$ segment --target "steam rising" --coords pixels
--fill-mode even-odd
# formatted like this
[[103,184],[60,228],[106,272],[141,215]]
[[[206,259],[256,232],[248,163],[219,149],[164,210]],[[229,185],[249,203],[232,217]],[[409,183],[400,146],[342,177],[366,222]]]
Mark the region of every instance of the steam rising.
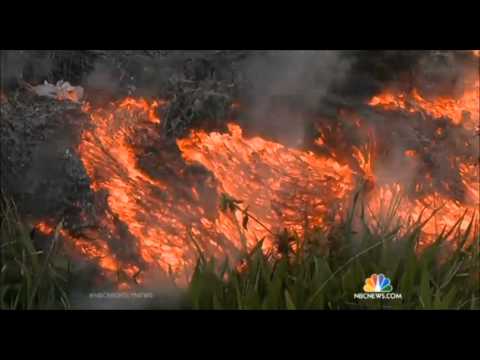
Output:
[[[84,108],[92,127],[83,132],[80,146],[76,149],[90,180],[90,188],[97,198],[103,197],[104,212],[99,211],[101,232],[93,227],[85,229],[84,239],[73,231],[65,231],[65,237],[80,255],[97,260],[100,268],[114,277],[122,270],[130,281],[149,267],[180,272],[186,266],[193,268],[198,245],[208,254],[220,257],[237,253],[245,239],[250,247],[260,238],[268,235],[255,228],[241,229],[237,215],[219,213],[214,200],[222,191],[249,202],[256,216],[273,229],[288,226],[301,234],[300,204],[309,204],[308,225],[327,226],[324,217],[333,223],[343,207],[337,204],[348,198],[363,180],[371,181],[367,201],[379,213],[377,199],[389,197],[397,184],[411,197],[401,216],[417,215],[422,206],[442,201],[447,204],[440,220],[447,224],[465,209],[472,210],[478,197],[478,139],[470,123],[478,120],[478,113],[460,114],[458,124],[448,116],[439,96],[456,98],[472,85],[465,81],[474,71],[475,63],[464,53],[394,52],[291,51],[269,51],[261,54],[253,54],[240,61],[214,63],[213,53],[186,53],[164,58],[149,58],[134,54],[128,62],[118,63],[98,60],[81,83],[89,90],[120,97],[131,94],[155,97],[155,102],[132,97],[100,108]],[[157,110],[168,106],[168,101],[159,100],[164,90],[179,79],[196,87],[205,82],[235,82],[243,111],[237,125],[228,125],[229,133],[196,129],[169,147],[161,133],[162,120]],[[37,78],[52,76],[52,66],[47,57],[39,63],[27,54],[8,52],[2,54],[2,85],[28,73],[32,67]],[[117,300],[94,299],[94,307],[114,306]],[[415,87],[425,98],[423,102],[410,95]],[[466,103],[446,102],[462,110]],[[436,117],[431,108],[439,108],[442,116]],[[412,107],[402,106],[402,101],[413,101]],[[47,147],[37,155],[46,159]],[[39,162],[30,168],[40,173]],[[385,101],[371,102],[374,95]],[[35,188],[34,183],[26,182],[25,187]],[[199,244],[194,244],[190,237],[196,238]]]
[[248,104],[246,118],[246,126],[254,133],[261,133],[274,138],[287,145],[298,146],[303,143],[306,125],[311,120],[309,116],[320,108],[324,98],[329,92],[330,87],[343,81],[348,73],[351,62],[338,51],[272,51],[247,60],[243,67],[248,88]]

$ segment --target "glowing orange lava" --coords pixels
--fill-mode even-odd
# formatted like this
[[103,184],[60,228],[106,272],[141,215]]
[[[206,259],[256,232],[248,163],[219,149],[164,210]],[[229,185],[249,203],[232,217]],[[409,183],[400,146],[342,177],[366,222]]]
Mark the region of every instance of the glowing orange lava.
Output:
[[404,155],[405,153],[405,156],[412,158],[413,158],[417,155],[415,150],[405,150]]
[[[464,231],[472,220],[478,234],[478,207],[480,202],[479,191],[480,185],[479,162],[478,158],[471,160],[454,159],[449,161],[458,165],[451,167],[453,171],[458,171],[466,193],[462,202],[435,191],[421,195],[414,199],[404,198],[398,207],[399,217],[404,226],[419,218],[426,219],[433,215],[432,219],[424,226],[425,241],[432,239],[444,229],[452,227],[466,213],[464,221],[460,223],[459,228]],[[414,89],[411,94],[400,93],[387,91],[370,99],[369,105],[387,110],[401,110],[411,113],[422,111],[434,119],[447,118],[455,125],[461,125],[471,134],[472,142],[464,146],[474,146],[477,154],[479,149],[479,139],[475,132],[478,128],[480,104],[478,75],[470,84],[459,98],[438,97],[432,100],[427,100]],[[388,203],[398,194],[404,192],[400,184],[386,185],[377,189],[375,193],[370,195],[370,205],[374,217],[388,211],[380,203]],[[432,186],[433,179],[428,173],[423,184],[417,184],[417,191],[423,186]],[[413,150],[405,150],[404,155],[410,158],[417,158],[417,152]],[[442,128],[435,129],[435,136],[442,137],[446,131]],[[450,185],[446,184],[447,189],[451,190]]]
[[42,222],[37,223],[35,227],[39,232],[45,235],[49,235],[53,234],[54,229],[44,221],[40,221]]
[[[134,143],[140,135],[158,139],[159,130],[157,126],[161,121],[155,110],[165,102],[128,99],[101,109],[93,109],[87,104],[83,108],[90,116],[93,127],[84,131],[78,152],[91,180],[91,188],[96,194],[107,193],[108,213],[102,217],[100,225],[108,236],[92,230],[84,237],[63,234],[79,253],[97,262],[110,277],[120,270],[132,276],[141,269],[171,271],[182,281],[184,275],[191,271],[196,260],[198,248],[213,256],[234,258],[240,250],[254,246],[260,239],[265,238],[264,247],[271,248],[273,240],[266,229],[252,221],[247,228],[241,226],[241,214],[218,212],[218,204],[212,204],[215,211],[207,211],[206,206],[225,192],[244,201],[250,212],[273,232],[287,227],[301,235],[307,228],[324,227],[338,220],[353,185],[352,170],[334,160],[317,156],[312,153],[296,150],[259,138],[245,139],[239,125],[229,124],[230,133],[194,131],[190,136],[176,142],[186,162],[201,164],[213,173],[213,178],[204,184],[214,190],[206,200],[201,185],[182,185],[182,179],[159,179],[146,172],[138,162],[139,157]],[[125,225],[130,237],[135,239],[133,253],[143,264],[138,264],[119,255],[114,245],[116,237],[121,237],[114,224],[118,220]],[[177,176],[185,176],[186,169],[177,169]],[[143,281],[143,270],[137,281]]]
[[[108,209],[100,217],[99,230],[91,229],[80,235],[61,230],[62,235],[77,253],[97,262],[107,276],[114,278],[120,271],[138,283],[148,282],[148,276],[158,270],[171,273],[181,283],[188,279],[200,251],[216,257],[234,259],[243,250],[250,249],[262,239],[264,248],[272,248],[274,238],[270,235],[286,228],[301,235],[313,228],[327,229],[339,222],[361,181],[364,191],[363,201],[368,208],[368,220],[373,226],[385,223],[382,219],[392,212],[390,206],[398,196],[402,195],[396,206],[398,225],[405,227],[421,218],[425,219],[434,214],[431,221],[424,227],[425,243],[447,227],[451,227],[466,211],[468,216],[459,227],[464,230],[476,215],[479,198],[479,164],[461,160],[457,168],[465,190],[464,198],[460,201],[437,191],[422,192],[422,187],[433,188],[432,176],[425,173],[424,182],[416,187],[417,197],[406,196],[406,190],[400,182],[384,180],[375,168],[378,155],[377,141],[372,132],[366,145],[353,148],[352,157],[357,166],[341,162],[333,155],[329,157],[295,149],[258,137],[246,138],[239,126],[231,122],[226,133],[192,130],[188,136],[176,141],[177,158],[171,155],[172,149],[162,152],[161,121],[159,110],[166,105],[165,101],[128,98],[96,110],[85,104],[82,110],[89,114],[92,126],[83,132],[81,142],[77,150],[91,181],[91,189],[99,199],[104,193]],[[372,98],[369,105],[387,110],[401,110],[411,113],[423,111],[433,118],[443,117],[473,133],[472,123],[478,120],[478,81],[458,99],[449,98],[425,99],[415,90],[410,94],[386,92]],[[255,216],[260,223],[251,220],[247,227],[242,226],[242,212],[219,212],[219,199],[222,192],[242,201],[241,206]],[[407,149],[400,153],[412,164],[420,156],[416,150]],[[361,118],[350,113],[353,127],[361,130],[364,126]],[[54,231],[45,223],[38,223],[37,228],[46,235]],[[328,141],[328,134],[323,134],[314,142],[322,148]],[[438,128],[431,132],[441,137],[445,130]]]
[[[307,227],[324,227],[328,213],[332,210],[331,218],[340,213],[344,202],[353,187],[353,173],[347,166],[343,166],[333,159],[319,157],[310,152],[304,152],[288,148],[280,144],[267,141],[259,137],[248,139],[244,138],[240,126],[233,124],[229,124],[229,134],[209,133],[202,131],[192,132],[191,136],[177,141],[185,159],[190,162],[200,163],[212,172],[219,183],[218,191],[226,193],[245,202],[251,211],[256,216],[272,230],[277,230],[285,227],[293,230],[301,235]],[[251,230],[244,232],[249,244],[254,245],[259,239],[268,235],[265,229],[258,225],[252,223]],[[238,237],[238,228],[225,223],[220,222],[216,225],[232,238]]]
[[480,104],[479,81],[477,75],[476,78],[471,82],[471,86],[466,89],[462,97],[457,98],[443,97],[439,97],[433,100],[429,100],[425,98],[414,88],[410,94],[392,91],[387,91],[375,96],[369,101],[369,105],[375,107],[380,107],[386,110],[403,110],[411,113],[423,111],[434,119],[447,118],[455,124],[473,128],[478,125],[479,121]]

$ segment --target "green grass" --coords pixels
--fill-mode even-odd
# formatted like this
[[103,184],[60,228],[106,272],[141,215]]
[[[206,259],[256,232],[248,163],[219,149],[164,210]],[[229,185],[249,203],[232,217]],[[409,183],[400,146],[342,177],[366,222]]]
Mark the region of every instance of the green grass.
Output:
[[[277,237],[277,250],[266,254],[261,249],[261,243],[244,257],[245,267],[240,271],[225,263],[217,264],[214,259],[208,260],[200,256],[187,293],[187,305],[195,309],[480,309],[479,256],[479,236],[473,218],[467,231],[460,232],[457,225],[439,235],[433,245],[419,252],[417,248],[424,222],[417,222],[404,234],[397,228],[379,227],[374,230],[365,223],[361,234],[352,232],[353,210],[344,223],[335,229],[333,239],[321,231],[314,231],[301,240],[293,234],[283,233]],[[373,273],[382,273],[391,279],[394,293],[402,293],[402,300],[354,300],[354,293],[361,293],[365,280]],[[229,202],[223,209],[235,211]],[[452,249],[452,244],[456,244],[456,249]],[[396,216],[393,211],[389,217]],[[383,220],[392,222],[392,218]]]
[[[183,291],[182,308],[193,309],[480,309],[479,252],[478,218],[464,231],[459,231],[458,223],[438,236],[434,244],[418,252],[418,244],[425,221],[415,223],[406,233],[395,226],[395,208],[387,209],[381,226],[370,227],[364,220],[361,231],[352,231],[354,220],[355,204],[344,222],[328,233],[319,230],[311,231],[302,238],[285,231],[274,235],[276,239],[275,248],[265,253],[261,242],[242,257],[242,267],[231,266],[229,261],[219,262],[201,253],[189,285]],[[1,196],[0,251],[0,309],[69,309],[71,289],[78,291],[80,285],[87,293],[93,290],[78,280],[89,275],[72,272],[68,261],[61,249],[60,224],[53,235],[47,250],[39,251],[31,239],[29,229],[21,223],[13,201]],[[394,293],[402,293],[402,300],[354,300],[354,293],[362,292],[365,279],[373,273],[382,273],[391,279]],[[221,211],[242,211],[243,217],[242,226],[247,227],[250,221],[259,221],[246,209],[242,209],[239,201],[224,195],[221,202]]]
[[64,309],[69,307],[68,295],[65,290],[69,275],[68,260],[60,254],[58,233],[61,227],[57,227],[53,240],[47,250],[41,251],[34,246],[28,228],[20,221],[14,202],[2,194],[0,198],[0,304],[1,310],[46,309]]

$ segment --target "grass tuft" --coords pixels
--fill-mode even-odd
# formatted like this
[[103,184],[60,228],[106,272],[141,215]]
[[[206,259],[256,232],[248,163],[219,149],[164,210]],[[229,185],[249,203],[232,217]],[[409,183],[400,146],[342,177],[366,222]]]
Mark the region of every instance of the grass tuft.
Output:
[[0,262],[1,266],[0,273],[0,309],[5,310],[48,309],[65,309],[69,307],[68,295],[65,291],[69,275],[68,261],[60,255],[59,248],[58,233],[61,227],[58,227],[54,237],[47,250],[39,250],[32,241],[31,232],[21,221],[14,202],[2,193],[0,197]]
[[[197,309],[480,309],[479,252],[479,233],[475,234],[468,246],[466,239],[471,239],[474,220],[462,234],[456,223],[453,228],[444,230],[431,245],[422,251],[418,251],[418,244],[425,221],[416,223],[406,232],[390,226],[395,215],[393,209],[386,217],[387,224],[377,224],[373,230],[365,221],[361,221],[364,228],[361,232],[352,231],[353,208],[344,222],[328,233],[318,230],[311,232],[301,239],[294,234],[281,233],[276,236],[283,245],[277,252],[265,253],[259,245],[244,256],[245,267],[222,266],[219,270],[214,260],[205,260],[205,256],[198,262],[186,295],[188,306]],[[365,281],[372,273],[382,273],[391,279],[394,293],[402,294],[402,300],[355,300],[353,294],[362,292]],[[285,239],[293,237],[297,247],[286,251]],[[334,235],[334,239],[328,243],[331,248],[325,249],[325,241]],[[458,246],[452,251],[452,243]]]

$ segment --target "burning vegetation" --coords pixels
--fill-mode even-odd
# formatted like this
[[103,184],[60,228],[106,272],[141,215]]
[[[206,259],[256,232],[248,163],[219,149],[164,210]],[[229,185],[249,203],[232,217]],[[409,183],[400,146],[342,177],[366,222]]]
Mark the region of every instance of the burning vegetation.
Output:
[[[387,180],[375,171],[375,163],[380,156],[372,128],[365,148],[352,147],[350,162],[357,162],[351,166],[334,156],[330,157],[287,147],[260,137],[245,138],[239,125],[231,122],[226,133],[192,130],[189,136],[177,140],[178,148],[187,164],[199,164],[211,172],[205,181],[193,181],[186,176],[187,166],[179,163],[178,168],[170,168],[171,176],[163,176],[166,166],[157,159],[148,168],[141,168],[140,159],[155,157],[155,142],[163,142],[158,126],[161,122],[159,111],[166,101],[128,98],[99,109],[92,109],[87,103],[83,109],[90,117],[93,128],[83,133],[78,152],[92,182],[91,189],[96,194],[105,193],[108,211],[99,225],[103,231],[93,230],[86,237],[67,234],[73,245],[82,255],[98,260],[104,271],[116,273],[120,269],[131,277],[139,274],[141,269],[171,271],[181,279],[194,268],[197,246],[202,251],[218,258],[233,257],[242,250],[252,249],[262,238],[264,249],[272,248],[274,239],[270,234],[286,229],[301,236],[307,231],[317,228],[328,230],[340,222],[355,192],[362,185],[370,222],[375,226],[398,196],[398,223],[405,228],[420,219],[429,220],[424,228],[422,243],[426,244],[442,232],[451,229],[464,214],[464,219],[458,229],[464,231],[472,220],[478,234],[477,207],[479,199],[478,160],[474,156],[478,151],[478,140],[474,130],[478,120],[478,78],[460,98],[440,98],[427,101],[414,89],[410,95],[385,92],[372,98],[368,105],[388,111],[402,111],[409,114],[424,113],[422,121],[447,120],[430,135],[432,143],[444,141],[436,135],[448,124],[450,131],[463,130],[470,135],[464,145],[473,149],[463,156],[454,153],[446,154],[450,170],[458,176],[459,183],[449,184],[449,175],[445,173],[445,179],[427,172],[416,179],[412,190],[392,173]],[[242,211],[231,214],[206,210],[213,199],[204,199],[205,187],[209,189],[218,203],[219,195],[225,193],[240,201],[260,221],[242,226]],[[112,241],[122,241],[123,236],[129,237],[133,253],[140,258],[124,259],[112,249]],[[407,164],[418,162],[418,156],[428,157],[429,143],[420,150],[405,149],[405,167],[397,171],[410,171]],[[123,225],[124,236],[115,228],[116,221]],[[355,127],[366,126],[358,118]],[[150,143],[152,150],[149,154],[144,148]],[[322,147],[322,139],[321,135],[316,142]],[[141,281],[143,274],[135,279]]]
[[[98,265],[104,277],[116,283],[119,289],[126,290],[136,286],[150,286],[161,276],[168,276],[183,287],[191,281],[200,254],[222,261],[228,258],[232,265],[242,269],[241,260],[245,253],[256,251],[277,256],[304,248],[303,240],[322,232],[332,252],[335,232],[350,218],[353,234],[361,234],[366,228],[408,234],[415,225],[422,224],[417,251],[421,252],[444,235],[452,251],[474,242],[479,236],[480,169],[479,164],[479,71],[468,74],[461,92],[451,95],[427,96],[416,88],[406,91],[387,87],[356,108],[340,105],[335,115],[308,118],[313,137],[300,146],[291,147],[259,134],[247,135],[238,118],[225,119],[223,127],[211,130],[194,123],[183,135],[173,139],[165,123],[176,98],[152,98],[128,96],[101,106],[84,101],[80,110],[88,119],[73,150],[79,158],[88,178],[92,206],[79,205],[67,223],[58,228],[55,219],[38,219],[35,229],[45,237],[62,237],[70,257],[86,259]],[[240,112],[244,105],[236,99],[229,107]],[[453,240],[465,233],[469,234],[463,245]]]

